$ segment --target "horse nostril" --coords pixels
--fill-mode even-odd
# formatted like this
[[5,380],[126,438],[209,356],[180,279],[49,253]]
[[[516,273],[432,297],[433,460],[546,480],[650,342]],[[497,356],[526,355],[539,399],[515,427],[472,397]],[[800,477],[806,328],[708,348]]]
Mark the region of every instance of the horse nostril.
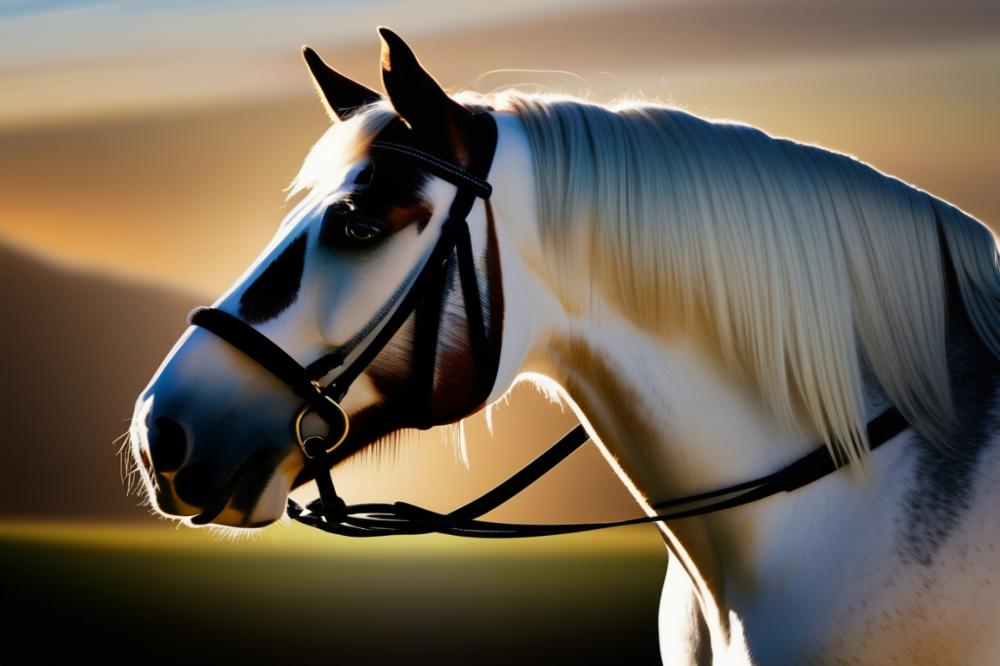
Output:
[[162,417],[155,420],[156,432],[152,433],[149,442],[150,454],[154,469],[158,472],[170,472],[178,470],[186,460],[188,452],[187,437],[183,427],[175,421],[169,418]]

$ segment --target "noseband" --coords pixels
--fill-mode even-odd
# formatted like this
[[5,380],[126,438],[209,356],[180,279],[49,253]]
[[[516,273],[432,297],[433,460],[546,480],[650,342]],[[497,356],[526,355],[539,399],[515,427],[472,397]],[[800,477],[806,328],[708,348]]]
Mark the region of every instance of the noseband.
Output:
[[[742,505],[782,492],[790,492],[839,469],[846,463],[834,459],[824,445],[776,472],[747,482],[651,505],[658,514],[611,522],[563,524],[519,524],[484,521],[479,517],[500,506],[543,476],[590,439],[583,425],[577,425],[541,455],[491,491],[450,513],[442,514],[403,502],[348,505],[337,494],[330,475],[332,454],[348,435],[349,419],[340,404],[352,383],[371,363],[413,312],[418,316],[413,355],[416,381],[427,384],[427,400],[431,401],[443,282],[454,256],[457,260],[475,370],[475,397],[477,404],[487,401],[497,375],[497,358],[489,358],[485,325],[467,218],[477,197],[488,206],[493,187],[486,181],[496,148],[497,128],[491,114],[483,112],[473,115],[474,139],[469,167],[465,168],[408,145],[376,140],[368,147],[371,154],[384,154],[408,160],[458,188],[438,240],[413,283],[367,346],[325,387],[320,380],[347,361],[342,351],[331,352],[304,366],[253,327],[223,310],[201,307],[190,313],[189,323],[207,329],[262,366],[305,401],[293,420],[292,430],[304,456],[306,472],[317,484],[320,496],[304,508],[289,497],[287,512],[292,519],[309,526],[344,536],[362,537],[434,533],[483,538],[546,536],[691,517]],[[908,423],[893,406],[866,425],[871,450],[908,428]],[[331,428],[327,437],[303,436],[302,423],[308,412],[315,412]],[[431,427],[429,404],[413,411],[420,428]]]

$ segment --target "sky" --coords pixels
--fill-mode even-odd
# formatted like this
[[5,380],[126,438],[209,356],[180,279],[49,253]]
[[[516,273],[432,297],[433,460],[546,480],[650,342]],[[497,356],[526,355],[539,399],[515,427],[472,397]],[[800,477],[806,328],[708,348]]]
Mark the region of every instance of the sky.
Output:
[[[0,240],[63,263],[214,299],[236,279],[267,242],[288,210],[284,191],[306,153],[328,124],[301,62],[300,45],[311,44],[335,67],[373,87],[378,86],[378,24],[397,29],[444,86],[488,91],[510,85],[578,94],[600,102],[632,96],[673,105],[703,116],[747,122],[774,134],[843,151],[950,201],[997,229],[1000,221],[997,179],[1000,169],[1000,4],[995,1],[859,0],[689,0],[600,2],[517,0],[500,2],[414,1],[180,1],[34,2],[0,1]],[[571,421],[526,400],[532,419],[546,420],[553,437]],[[414,476],[400,468],[383,474],[403,485]],[[361,480],[349,490],[364,493]]]
[[299,45],[312,44],[334,65],[371,86],[378,86],[376,25],[397,28],[444,85],[488,90],[509,85],[562,91],[604,101],[628,95],[668,103],[704,116],[744,121],[776,134],[854,154],[880,168],[944,197],[990,224],[1000,217],[992,181],[1000,169],[1000,135],[993,124],[1000,105],[1000,10],[995,2],[817,2],[813,0],[624,2],[615,3],[509,0],[503,3],[435,2],[16,2],[0,3],[0,161],[0,238],[72,262],[211,295],[226,289],[266,243],[286,211],[283,189],[326,124],[300,61]]
[[[127,0],[103,2],[17,2],[0,4],[0,40],[4,55],[0,88],[7,102],[0,112],[0,124],[36,124],[74,118],[91,118],[239,99],[257,99],[301,91],[300,80],[291,78],[284,66],[302,42],[346,45],[373,40],[374,27],[397,16],[413,32],[438,32],[513,18],[539,11],[527,0],[474,4],[441,0],[419,3],[383,0],[364,2],[355,0],[274,2],[221,0],[168,2]],[[580,4],[559,0],[545,4],[549,12]]]

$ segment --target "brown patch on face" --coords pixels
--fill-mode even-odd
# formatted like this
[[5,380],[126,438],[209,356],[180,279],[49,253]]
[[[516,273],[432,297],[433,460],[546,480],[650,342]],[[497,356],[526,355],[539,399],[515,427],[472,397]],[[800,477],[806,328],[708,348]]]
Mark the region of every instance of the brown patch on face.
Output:
[[[429,422],[438,425],[455,422],[483,408],[486,396],[477,393],[476,373],[486,377],[487,391],[492,388],[500,358],[504,317],[504,299],[498,240],[492,210],[487,201],[487,230],[483,261],[485,265],[486,286],[483,294],[486,305],[487,363],[484,368],[474,368],[465,319],[440,321],[441,328],[449,327],[454,338],[463,342],[459,345],[445,345],[441,334],[438,339],[438,353],[433,394],[429,397],[425,377],[416,377],[414,373],[414,329],[417,319],[412,315],[365,372],[381,400],[351,416],[349,436],[331,456],[331,464],[337,464],[357,453],[392,431]],[[455,279],[445,284],[444,299],[457,288],[456,297],[461,298],[457,262],[453,264]],[[428,403],[431,407],[431,414],[426,413]]]
[[[485,284],[482,301],[485,306],[484,319],[486,334],[485,364],[477,368],[468,331],[467,314],[462,320],[450,319],[442,322],[442,327],[450,327],[453,337],[462,342],[461,346],[439,344],[435,381],[432,419],[436,423],[452,423],[481,409],[495,381],[500,358],[504,317],[504,299],[498,241],[491,203],[486,199],[486,242],[484,250]],[[456,297],[461,298],[461,287],[457,277],[457,264],[454,271],[456,278],[450,288],[457,290]]]
[[[408,161],[379,156],[370,156],[367,164],[355,179],[353,191],[331,203],[324,213],[319,234],[319,244],[330,250],[346,252],[373,247],[384,237],[400,231],[413,224],[418,225],[418,231],[423,231],[433,211],[425,196],[424,191],[429,175]],[[382,231],[369,243],[354,243],[345,232],[351,224],[360,223]]]
[[[455,422],[482,408],[495,379],[501,351],[504,316],[504,299],[497,233],[492,210],[487,201],[486,242],[483,255],[486,283],[482,294],[485,307],[486,338],[486,361],[481,368],[474,365],[466,317],[439,319],[439,333],[437,341],[433,388],[426,386],[427,376],[416,373],[414,343],[417,337],[416,327],[430,325],[420,319],[419,313],[412,316],[366,371],[387,410],[398,415],[399,427],[411,427],[429,423],[440,425]],[[462,299],[457,260],[453,257],[449,277],[443,284],[441,299],[455,298]]]
[[413,224],[418,224],[418,230],[422,231],[427,224],[433,212],[433,210],[430,205],[424,202],[418,202],[411,205],[404,205],[392,206],[386,213],[385,221],[389,225],[393,232],[397,232]]

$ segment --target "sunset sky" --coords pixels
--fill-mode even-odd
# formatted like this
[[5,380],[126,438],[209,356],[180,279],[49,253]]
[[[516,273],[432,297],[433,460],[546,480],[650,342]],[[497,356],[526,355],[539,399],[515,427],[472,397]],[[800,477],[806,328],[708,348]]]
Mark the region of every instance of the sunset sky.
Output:
[[1000,219],[994,181],[1000,170],[1000,134],[994,125],[1000,105],[1000,11],[996,2],[814,2],[810,0],[617,2],[612,9],[599,2],[356,2],[7,2],[0,7],[0,234],[17,243],[77,262],[167,283],[212,296],[226,288],[263,246],[285,212],[282,191],[326,121],[310,88],[298,51],[303,42],[317,47],[335,66],[373,86],[377,85],[377,25],[386,23],[401,33],[445,85],[488,90],[514,83],[583,94],[599,101],[634,95],[673,104],[705,116],[741,120],[778,134],[848,152],[946,198],[990,224]]
[[[316,47],[333,66],[373,87],[378,86],[378,24],[395,28],[445,86],[486,91],[510,85],[567,92],[603,102],[625,96],[657,100],[708,117],[741,120],[772,133],[846,152],[948,200],[990,225],[1000,225],[1000,130],[1000,4],[993,0],[922,1],[706,0],[629,1],[379,2],[355,0],[282,2],[174,1],[40,2],[17,0],[0,4],[0,240],[67,264],[168,287],[209,300],[227,288],[265,245],[286,212],[283,190],[328,122],[310,86],[298,49],[303,42]],[[553,436],[571,421],[548,410],[547,424]],[[412,474],[399,471],[385,482],[415,486]],[[560,471],[569,484],[582,470]],[[483,438],[481,423],[470,427]]]

